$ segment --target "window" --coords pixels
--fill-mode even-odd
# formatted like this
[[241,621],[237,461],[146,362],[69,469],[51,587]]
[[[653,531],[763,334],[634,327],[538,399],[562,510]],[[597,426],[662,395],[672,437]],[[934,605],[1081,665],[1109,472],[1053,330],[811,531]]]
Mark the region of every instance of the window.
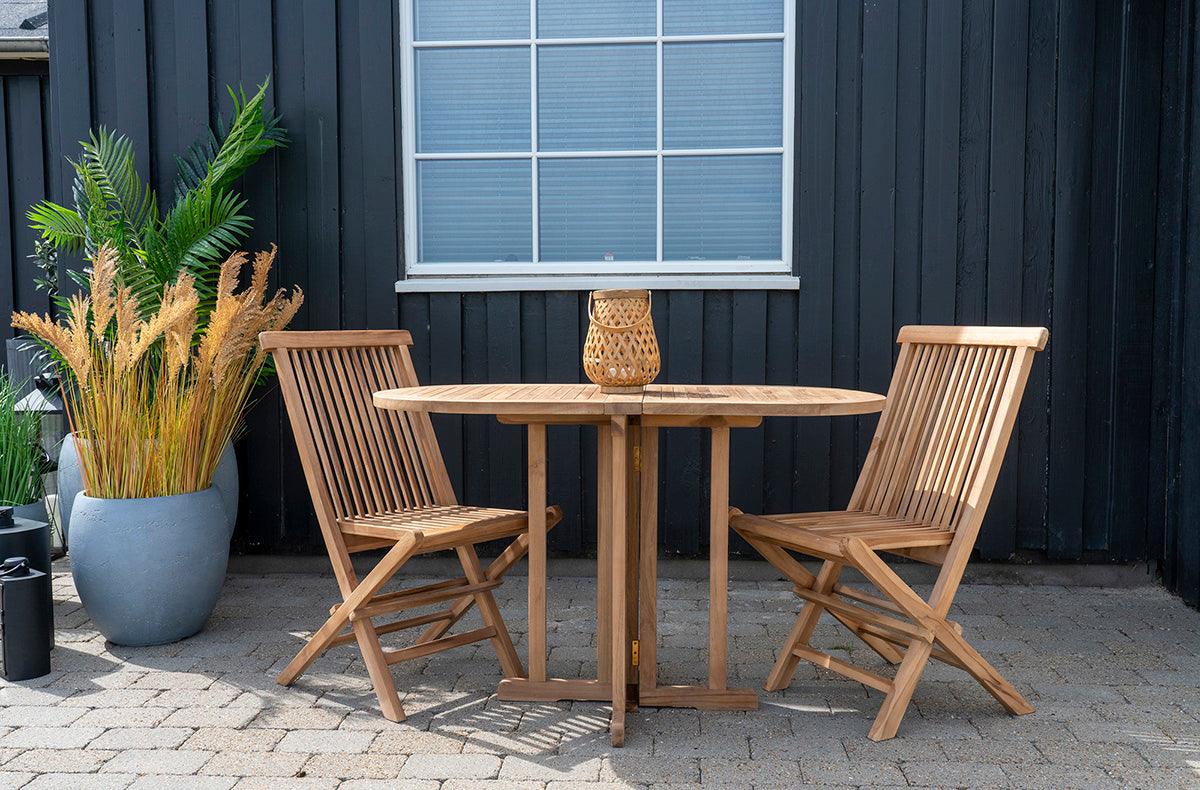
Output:
[[404,19],[403,119],[407,275],[546,275],[791,274],[793,3],[785,0],[417,0],[400,0]]

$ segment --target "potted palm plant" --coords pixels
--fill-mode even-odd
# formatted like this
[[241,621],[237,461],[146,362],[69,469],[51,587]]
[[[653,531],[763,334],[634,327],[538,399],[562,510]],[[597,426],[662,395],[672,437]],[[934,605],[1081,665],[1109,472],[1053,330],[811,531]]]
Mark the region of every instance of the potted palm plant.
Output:
[[93,257],[87,292],[72,296],[63,322],[27,313],[13,313],[13,326],[34,335],[54,351],[69,373],[73,391],[65,401],[84,484],[72,506],[72,573],[82,602],[100,631],[113,643],[128,645],[162,644],[198,633],[215,607],[226,572],[230,535],[220,496],[212,484],[222,453],[237,430],[266,357],[256,341],[260,332],[284,328],[299,308],[303,294],[279,291],[267,299],[267,283],[276,250],[256,255],[246,289],[237,291],[240,272],[247,262],[245,253],[234,253],[221,265],[206,326],[196,337],[202,300],[194,277],[185,271],[164,287],[153,312],[146,315],[134,290],[118,281],[117,252],[105,244]]
[[[81,155],[70,163],[75,171],[72,207],[44,200],[29,209],[28,218],[42,239],[35,256],[44,272],[57,271],[49,259],[61,250],[93,257],[105,245],[114,264],[114,279],[136,299],[138,317],[146,321],[158,312],[166,285],[185,273],[191,277],[197,300],[194,343],[204,330],[215,305],[220,265],[248,234],[252,224],[245,212],[245,201],[233,187],[257,160],[287,140],[278,118],[266,109],[267,80],[252,97],[228,87],[234,111],[179,159],[172,203],[160,211],[158,196],[137,173],[133,146],[128,138],[102,128],[81,144]],[[73,499],[82,486],[77,435],[69,435],[60,446],[58,488],[64,538],[69,537]],[[238,474],[232,446],[224,447],[216,482],[231,531],[237,514]],[[49,290],[60,312],[66,312],[71,305],[59,295],[52,273],[38,282]],[[91,286],[86,272],[66,271],[83,291]]]

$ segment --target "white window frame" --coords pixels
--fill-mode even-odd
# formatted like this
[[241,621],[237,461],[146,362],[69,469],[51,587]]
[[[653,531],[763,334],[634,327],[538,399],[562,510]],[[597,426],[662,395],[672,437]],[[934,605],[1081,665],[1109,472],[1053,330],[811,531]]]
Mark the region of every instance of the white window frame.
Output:
[[[404,279],[396,284],[397,291],[454,289],[453,282],[469,278],[480,278],[479,286],[527,282],[546,276],[552,281],[539,281],[533,289],[555,288],[553,281],[587,287],[638,278],[665,287],[799,287],[792,275],[794,140],[795,3],[785,2],[783,33],[663,35],[663,0],[657,2],[657,30],[655,36],[626,36],[575,38],[537,38],[537,0],[530,0],[530,39],[507,39],[415,41],[413,12],[416,0],[400,0],[402,59],[401,77],[405,268]],[[663,45],[686,42],[736,42],[740,41],[781,41],[783,45],[783,124],[781,146],[750,148],[664,149],[663,144]],[[638,150],[572,151],[538,151],[538,46],[591,44],[655,44],[657,52],[656,84],[656,148]],[[782,156],[780,260],[663,261],[663,164],[666,156],[767,155]],[[657,167],[656,218],[657,260],[540,262],[538,162],[546,158],[655,158]],[[415,63],[417,50],[468,47],[529,47],[530,53],[531,122],[529,151],[416,153]],[[424,160],[525,159],[531,162],[532,200],[532,260],[515,262],[422,262],[418,260],[418,229],[417,162]],[[420,280],[449,281],[425,289]]]

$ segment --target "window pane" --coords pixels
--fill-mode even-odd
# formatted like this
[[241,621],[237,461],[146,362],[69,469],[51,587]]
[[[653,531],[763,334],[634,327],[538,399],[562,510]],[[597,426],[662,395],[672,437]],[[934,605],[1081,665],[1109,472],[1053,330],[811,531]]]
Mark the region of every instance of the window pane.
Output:
[[782,199],[781,194],[782,160],[779,155],[664,157],[664,260],[781,260]]
[[417,52],[416,102],[417,152],[450,152],[529,151],[531,143],[529,49],[524,47],[421,50]]
[[654,260],[656,255],[656,199],[657,181],[656,160],[652,158],[589,158],[585,159],[544,159],[539,162],[540,259],[544,261],[614,261]]
[[669,148],[759,147],[782,145],[783,73],[783,42],[773,41],[750,42],[696,43],[668,44],[664,46],[664,147]]
[[538,54],[539,150],[610,150],[653,149],[656,145],[656,54],[654,45],[580,45],[539,47]]
[[539,0],[537,11],[537,24],[540,37],[553,38],[615,36],[652,36],[656,34],[656,0],[591,0],[584,4],[576,0]]
[[529,0],[415,0],[415,38],[422,41],[438,40],[525,39],[530,38]]
[[663,0],[663,23],[665,35],[717,34],[742,33],[782,33],[784,23],[784,0]]
[[419,248],[418,257],[421,262],[466,262],[527,261],[532,259],[532,212],[531,161],[522,159],[494,161],[466,160],[426,160],[418,162],[419,221],[418,232]]

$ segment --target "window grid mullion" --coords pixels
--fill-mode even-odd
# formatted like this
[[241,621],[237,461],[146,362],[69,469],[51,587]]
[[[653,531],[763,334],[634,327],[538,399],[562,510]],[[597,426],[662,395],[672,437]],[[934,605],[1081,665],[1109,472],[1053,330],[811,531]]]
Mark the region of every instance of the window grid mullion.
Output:
[[678,149],[608,149],[588,151],[580,150],[548,151],[529,152],[523,151],[474,152],[470,151],[422,152],[413,155],[416,160],[457,159],[525,159],[618,158],[653,157],[661,153],[662,157],[697,156],[777,155],[785,152],[784,146],[765,147]]
[[708,34],[680,35],[660,35],[652,36],[619,36],[564,38],[495,39],[436,40],[412,41],[413,49],[438,48],[513,47],[536,45],[542,46],[549,45],[558,46],[608,44],[654,44],[660,39],[667,43],[732,42],[747,41],[783,41],[787,33]]
[[664,188],[663,131],[664,122],[663,113],[663,87],[664,83],[663,68],[664,63],[663,54],[663,0],[657,0],[656,5],[656,261],[662,263],[664,256]]
[[540,263],[539,167],[537,153],[539,146],[538,115],[538,71],[537,24],[537,0],[530,0],[530,63],[531,117],[530,122],[531,136],[530,140],[531,164],[531,257],[534,264]]

